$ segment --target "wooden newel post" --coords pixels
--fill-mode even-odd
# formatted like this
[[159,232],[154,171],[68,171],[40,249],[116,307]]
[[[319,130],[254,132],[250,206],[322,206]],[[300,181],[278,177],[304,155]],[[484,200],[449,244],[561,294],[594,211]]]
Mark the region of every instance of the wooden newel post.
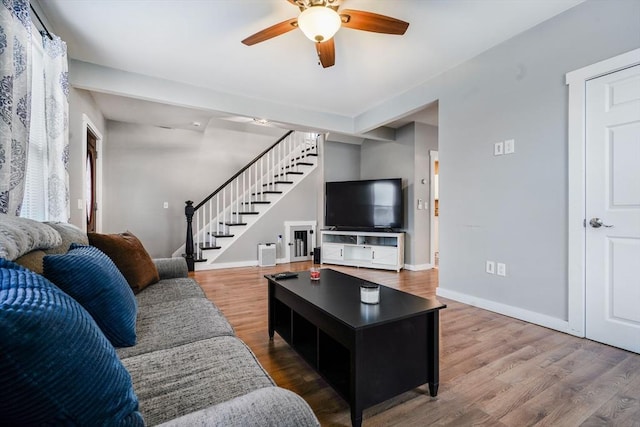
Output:
[[188,271],[194,271],[194,249],[193,242],[192,221],[195,210],[193,206],[193,201],[186,201],[185,212],[186,219],[187,223],[186,240],[185,247],[185,256],[187,263],[188,267]]

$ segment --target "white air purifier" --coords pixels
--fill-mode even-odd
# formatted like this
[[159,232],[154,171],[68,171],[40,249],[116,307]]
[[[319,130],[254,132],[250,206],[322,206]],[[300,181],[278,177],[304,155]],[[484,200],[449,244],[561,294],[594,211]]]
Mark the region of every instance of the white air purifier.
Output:
[[272,243],[267,244],[258,244],[258,265],[261,267],[276,266],[276,245]]

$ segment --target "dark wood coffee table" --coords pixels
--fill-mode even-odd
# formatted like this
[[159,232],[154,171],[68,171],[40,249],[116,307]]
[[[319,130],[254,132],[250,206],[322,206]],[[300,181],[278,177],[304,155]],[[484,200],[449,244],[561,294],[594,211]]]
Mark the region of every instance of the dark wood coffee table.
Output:
[[299,277],[279,280],[270,275],[265,276],[268,280],[268,319],[269,337],[273,338],[275,331],[311,365],[350,405],[352,426],[361,426],[363,410],[428,382],[431,396],[437,396],[439,377],[439,311],[447,306],[434,299],[427,299],[380,285],[380,304],[371,305],[360,303],[360,285],[364,280],[330,269],[322,269],[320,281],[311,281],[308,272],[299,272]]

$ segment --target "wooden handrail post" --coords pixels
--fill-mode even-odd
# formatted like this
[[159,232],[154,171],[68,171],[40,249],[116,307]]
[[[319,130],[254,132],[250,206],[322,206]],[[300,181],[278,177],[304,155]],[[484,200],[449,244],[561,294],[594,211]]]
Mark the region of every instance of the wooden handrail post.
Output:
[[186,201],[185,212],[186,219],[187,223],[186,240],[185,247],[185,256],[187,263],[188,271],[194,271],[194,267],[195,263],[194,258],[193,235],[192,226],[192,220],[195,210],[193,205],[193,201]]

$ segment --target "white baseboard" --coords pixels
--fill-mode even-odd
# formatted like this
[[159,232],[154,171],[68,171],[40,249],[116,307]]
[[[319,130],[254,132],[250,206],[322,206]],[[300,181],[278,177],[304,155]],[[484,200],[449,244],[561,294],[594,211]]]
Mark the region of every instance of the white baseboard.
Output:
[[[259,266],[257,260],[250,260],[246,261],[241,261],[222,263],[205,264],[201,263],[195,263],[195,271],[222,269],[231,268]],[[290,262],[285,258],[276,258],[276,264],[284,264]]]
[[436,291],[436,295],[497,313],[535,324],[569,334],[575,335],[570,329],[568,321],[560,319],[543,314],[512,306],[454,291],[445,289],[438,287]]
[[406,264],[404,265],[404,269],[411,271],[420,271],[433,269],[435,267],[431,264],[429,263],[427,264],[422,264],[416,265]]
[[249,261],[243,261],[223,263],[215,263],[211,264],[197,263],[195,265],[195,271],[209,270],[244,267],[258,266],[258,260],[251,260]]

